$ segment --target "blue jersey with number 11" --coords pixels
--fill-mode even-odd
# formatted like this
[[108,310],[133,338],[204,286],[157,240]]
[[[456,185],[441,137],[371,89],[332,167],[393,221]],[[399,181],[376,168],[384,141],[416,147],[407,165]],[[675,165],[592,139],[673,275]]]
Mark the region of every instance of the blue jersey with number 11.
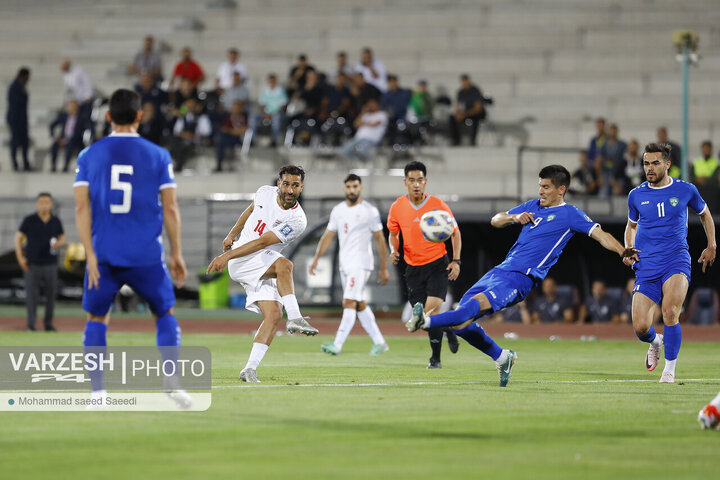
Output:
[[163,261],[162,230],[163,226],[163,214],[159,196],[160,191],[166,188],[175,188],[172,161],[168,151],[134,134],[114,134],[100,140],[81,152],[77,161],[78,167],[74,186],[89,186],[93,244],[99,263],[115,266],[141,266],[155,264]]
[[635,270],[662,272],[668,265],[682,261],[690,264],[687,239],[687,210],[689,206],[699,215],[707,206],[694,185],[675,178],[670,177],[671,183],[664,187],[652,187],[646,181],[631,191],[628,197],[628,220],[638,225],[634,246],[641,251],[638,255],[640,261],[635,264]]

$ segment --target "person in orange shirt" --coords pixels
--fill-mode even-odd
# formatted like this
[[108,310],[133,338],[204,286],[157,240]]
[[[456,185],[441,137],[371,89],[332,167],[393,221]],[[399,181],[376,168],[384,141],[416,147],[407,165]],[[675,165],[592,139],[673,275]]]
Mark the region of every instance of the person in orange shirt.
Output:
[[[461,234],[456,222],[451,239],[453,254],[452,260],[448,260],[445,243],[433,243],[423,237],[420,227],[420,219],[425,212],[438,209],[446,211],[452,216],[452,212],[446,203],[440,199],[424,192],[427,181],[425,164],[413,160],[404,167],[404,182],[409,193],[398,198],[391,207],[388,215],[387,224],[389,232],[390,257],[392,264],[397,264],[400,259],[399,245],[401,232],[403,240],[403,257],[406,263],[405,278],[408,290],[408,299],[412,305],[418,302],[423,303],[425,313],[439,309],[447,294],[448,280],[456,280],[460,272]],[[451,329],[440,328],[427,330],[432,352],[427,369],[442,369],[440,359],[443,331],[447,334],[449,348],[453,353],[457,352],[459,344],[455,334]]]

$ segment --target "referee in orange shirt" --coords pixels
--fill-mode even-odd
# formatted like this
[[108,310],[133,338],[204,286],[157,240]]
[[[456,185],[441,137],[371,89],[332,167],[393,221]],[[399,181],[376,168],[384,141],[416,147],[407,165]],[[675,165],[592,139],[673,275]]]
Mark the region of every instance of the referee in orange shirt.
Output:
[[[436,197],[424,193],[427,181],[425,164],[413,160],[404,167],[404,181],[409,193],[398,198],[391,207],[388,215],[387,224],[389,232],[390,257],[393,264],[397,264],[400,260],[399,245],[399,236],[402,231],[404,253],[403,258],[407,264],[405,276],[410,304],[423,303],[425,312],[438,311],[446,296],[449,280],[456,280],[460,271],[461,235],[456,222],[451,239],[453,254],[453,258],[449,262],[445,243],[433,243],[423,237],[420,227],[420,219],[425,212],[438,209],[446,211],[452,216],[452,212],[446,203]],[[441,369],[441,351],[443,331],[447,332],[448,344],[452,353],[457,352],[458,344],[457,335],[450,329],[428,329],[432,353],[427,369]]]

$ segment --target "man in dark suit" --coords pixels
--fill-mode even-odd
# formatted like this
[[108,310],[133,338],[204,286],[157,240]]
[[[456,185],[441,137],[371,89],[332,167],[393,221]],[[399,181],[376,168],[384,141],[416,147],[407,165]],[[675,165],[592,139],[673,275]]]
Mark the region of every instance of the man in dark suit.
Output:
[[[50,125],[50,135],[54,140],[51,147],[51,171],[55,172],[58,153],[60,148],[65,148],[65,160],[63,172],[68,172],[70,161],[73,155],[77,155],[84,147],[83,136],[87,126],[82,120],[79,114],[79,105],[77,101],[71,100],[68,103],[65,111],[61,111],[56,118]],[[55,131],[60,126],[60,132],[56,136]]]
[[29,96],[26,87],[30,77],[30,70],[25,67],[21,67],[15,79],[8,88],[7,99],[7,107],[6,120],[11,132],[11,138],[10,145],[12,165],[14,170],[18,171],[19,167],[16,160],[16,153],[18,148],[21,148],[23,159],[23,168],[26,172],[31,170],[28,160],[29,137],[28,132],[28,100]]

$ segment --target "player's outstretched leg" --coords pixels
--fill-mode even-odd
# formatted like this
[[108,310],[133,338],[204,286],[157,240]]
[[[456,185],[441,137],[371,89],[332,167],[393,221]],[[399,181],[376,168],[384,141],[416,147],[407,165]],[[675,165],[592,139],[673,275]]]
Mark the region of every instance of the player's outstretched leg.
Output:
[[707,405],[701,409],[698,415],[698,421],[702,429],[711,429],[720,430],[720,392],[714,399]]
[[456,334],[467,341],[471,345],[480,350],[492,358],[495,362],[500,378],[499,386],[505,387],[509,381],[513,367],[518,356],[513,350],[503,349],[487,334],[481,326],[473,322],[466,327],[456,331]]
[[460,305],[454,310],[430,316],[424,313],[422,305],[416,304],[413,308],[413,314],[410,320],[405,324],[408,330],[412,332],[422,328],[423,329],[458,326],[463,324],[475,318],[480,315],[481,311],[480,301],[475,296]]

